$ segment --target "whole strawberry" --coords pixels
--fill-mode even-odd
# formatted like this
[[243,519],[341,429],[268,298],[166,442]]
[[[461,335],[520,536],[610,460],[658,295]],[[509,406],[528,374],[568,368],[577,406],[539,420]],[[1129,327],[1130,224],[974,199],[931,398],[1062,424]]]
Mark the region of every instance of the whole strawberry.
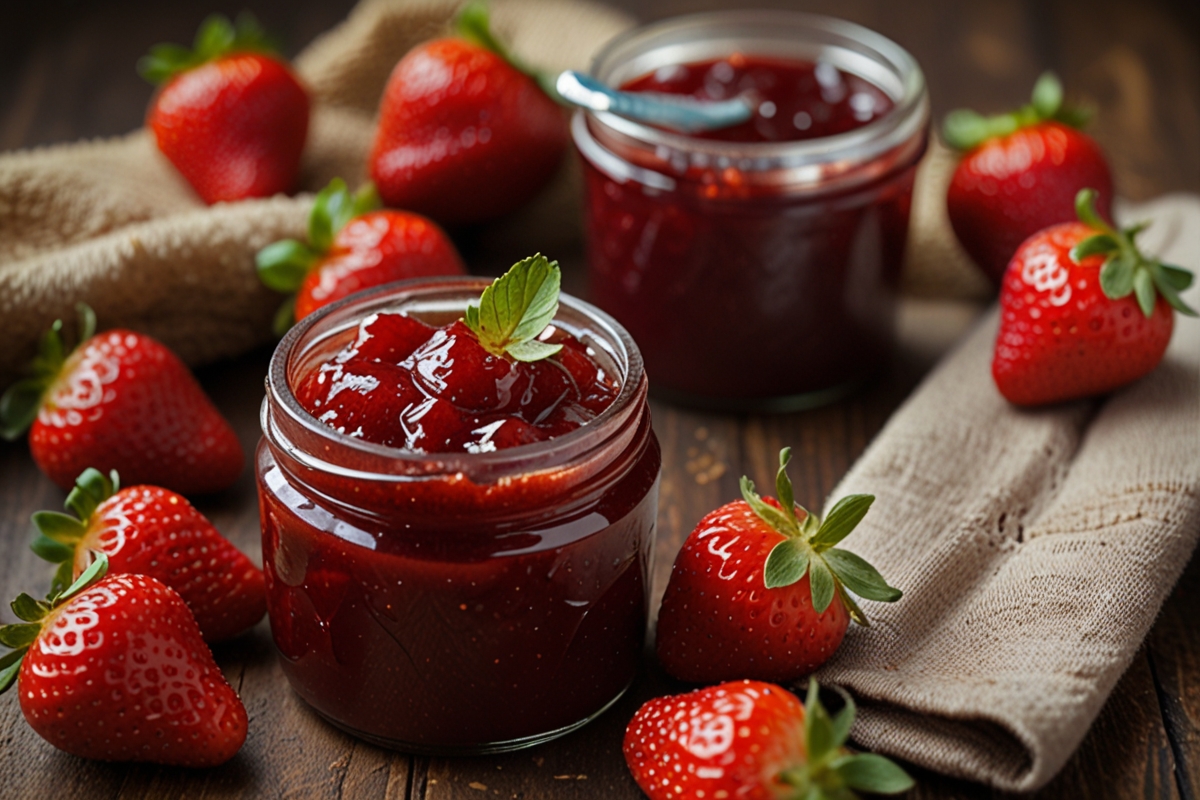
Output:
[[788,683],[818,668],[838,649],[851,618],[864,626],[868,622],[847,589],[867,599],[889,602],[899,599],[902,592],[888,585],[876,570],[859,557],[835,546],[861,521],[875,498],[870,495],[851,495],[836,503],[823,523],[794,503],[792,486],[786,472],[791,449],[782,450],[776,483],[779,500],[760,498],[749,478],[741,478],[742,498],[707,514],[691,533],[677,556],[657,620],[657,656],[668,673],[684,681],[706,683],[744,677]]
[[472,3],[459,17],[460,38],[438,39],[411,49],[394,68],[382,99],[377,136],[369,159],[370,173],[385,203],[424,214],[448,226],[478,222],[505,214],[529,200],[554,174],[565,150],[567,138],[564,114],[526,68],[518,65],[489,32],[486,8]]
[[273,195],[293,189],[308,130],[310,103],[307,91],[285,63],[279,59],[263,31],[249,14],[239,17],[236,26],[218,14],[203,22],[192,50],[172,44],[157,45],[139,63],[139,72],[152,83],[161,85],[148,110],[147,123],[160,149],[207,204]]
[[267,246],[257,254],[257,267],[261,281],[273,290],[296,293],[281,308],[276,320],[276,331],[281,334],[292,324],[318,308],[360,290],[385,283],[419,277],[465,274],[465,268],[453,244],[435,223],[419,215],[402,211],[380,210],[378,194],[369,182],[352,195],[342,180],[334,179],[316,198],[309,219],[308,242],[286,239]]
[[0,434],[12,441],[28,428],[31,456],[46,475],[66,491],[85,469],[117,470],[131,483],[154,483],[185,494],[214,492],[228,487],[239,477],[245,457],[234,431],[208,399],[185,365],[167,348],[149,336],[118,328],[94,335],[96,320],[90,308],[80,305],[80,345],[68,354],[61,335],[62,322],[57,320],[41,341],[32,377],[14,384],[0,399]]
[[241,747],[247,734],[247,713],[215,663],[187,606],[173,590],[150,576],[125,574],[105,577],[107,558],[102,554],[77,581],[60,594],[41,602],[23,593],[11,605],[21,622],[0,627],[0,642],[14,650],[0,658],[0,693],[16,683],[21,709],[31,728],[54,746],[80,757],[114,761],[143,761],[193,767],[215,766],[231,759]]
[[1192,283],[1191,272],[1147,258],[1137,248],[1134,239],[1145,223],[1116,231],[1095,211],[1096,192],[1085,188],[1076,199],[1079,221],[1053,226],[1029,238],[1016,252],[1005,276],[1000,298],[1001,318],[992,367],[995,383],[1002,395],[1015,404],[1029,406],[1066,401],[1106,393],[1137,380],[1158,366],[1173,334],[1174,311],[1196,316],[1178,295]]
[[626,728],[623,753],[635,781],[651,800],[677,800],[681,798],[725,798],[741,800],[852,800],[856,790],[877,794],[899,794],[913,787],[914,782],[902,769],[884,757],[873,754],[851,754],[845,747],[856,710],[850,695],[840,692],[846,704],[833,719],[820,703],[817,681],[810,680],[806,703],[778,685],[741,679],[681,695],[654,699],[643,705]]
[[969,110],[953,111],[946,119],[943,136],[948,144],[964,153],[948,189],[947,208],[954,233],[972,259],[994,283],[999,284],[1010,259],[1023,240],[1048,226],[1074,219],[1073,201],[1079,189],[1095,187],[1101,214],[1111,220],[1112,179],[1105,156],[1097,143],[1078,129],[1086,117],[1077,110],[1064,108],[1062,86],[1052,73],[1045,73],[1035,85],[1031,104],[1011,113],[986,118]]
[[31,546],[35,552],[50,562],[62,564],[54,586],[63,588],[84,573],[100,552],[108,558],[110,574],[141,574],[156,578],[179,593],[191,611],[206,641],[213,642],[235,637],[258,622],[266,611],[264,574],[181,495],[159,487],[144,485],[121,489],[116,471],[107,477],[90,467],[79,477],[64,506],[76,516],[47,511],[36,512],[31,519],[40,533]]

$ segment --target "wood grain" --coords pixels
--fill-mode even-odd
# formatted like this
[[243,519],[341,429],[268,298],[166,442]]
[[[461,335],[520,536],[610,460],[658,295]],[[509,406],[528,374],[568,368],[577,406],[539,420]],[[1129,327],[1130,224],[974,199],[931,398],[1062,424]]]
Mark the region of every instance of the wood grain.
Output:
[[[830,13],[874,27],[910,49],[926,70],[936,115],[965,104],[993,112],[1023,101],[1034,78],[1045,68],[1058,69],[1073,93],[1096,107],[1095,135],[1110,152],[1121,192],[1137,199],[1172,190],[1200,191],[1200,4],[1106,0],[913,0],[814,0],[758,3]],[[199,771],[90,763],[62,754],[40,740],[23,722],[13,693],[0,701],[0,796],[20,798],[341,798],[359,800],[640,797],[619,756],[623,726],[641,701],[680,688],[658,670],[652,658],[625,698],[594,724],[553,744],[507,756],[455,760],[407,756],[363,744],[323,723],[289,690],[275,659],[266,623],[216,651],[217,660],[244,699],[252,721],[243,753],[219,769]],[[189,0],[165,4],[142,0],[48,0],[6,8],[0,31],[0,149],[124,133],[140,124],[151,89],[132,72],[132,64],[151,42],[189,40],[198,21],[212,9],[234,14],[241,6]],[[654,593],[661,595],[676,549],[701,515],[736,496],[741,474],[769,486],[777,451],[792,445],[797,500],[816,510],[947,342],[931,348],[899,354],[888,373],[853,399],[807,413],[771,416],[714,415],[652,404],[663,460]],[[1200,585],[1200,566],[1192,564],[1146,643],[1069,766],[1038,798],[1200,798]],[[49,571],[27,549],[31,511],[59,507],[64,496],[36,471],[23,443],[0,444],[0,592],[4,598],[45,583]],[[201,381],[253,453],[267,352],[258,352],[202,371]],[[249,3],[269,27],[282,33],[291,53],[346,14],[352,0],[267,0]],[[224,533],[250,554],[259,553],[257,507],[249,471],[235,488],[198,504]],[[915,799],[1000,797],[985,788],[919,771]],[[620,0],[615,4],[647,19],[734,4],[720,0]]]

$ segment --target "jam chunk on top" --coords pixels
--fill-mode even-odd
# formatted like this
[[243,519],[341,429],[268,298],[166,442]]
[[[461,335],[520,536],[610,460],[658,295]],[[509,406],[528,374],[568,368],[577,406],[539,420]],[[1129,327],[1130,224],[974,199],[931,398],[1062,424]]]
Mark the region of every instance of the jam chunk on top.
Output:
[[615,400],[621,387],[586,344],[551,324],[558,307],[560,276],[558,264],[538,255],[520,262],[485,290],[479,301],[468,308],[465,317],[438,328],[402,313],[375,313],[361,320],[356,338],[330,359],[303,377],[294,391],[301,405],[321,422],[342,433],[376,443],[417,452],[485,452],[551,439],[589,423]]

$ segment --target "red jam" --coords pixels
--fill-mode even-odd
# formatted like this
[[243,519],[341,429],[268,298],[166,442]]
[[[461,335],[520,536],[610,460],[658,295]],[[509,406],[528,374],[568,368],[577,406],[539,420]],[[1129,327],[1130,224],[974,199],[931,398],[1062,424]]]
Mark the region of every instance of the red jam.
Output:
[[621,88],[626,91],[685,95],[704,100],[723,100],[745,95],[754,99],[754,112],[751,119],[737,126],[696,134],[698,138],[736,142],[779,142],[821,138],[851,131],[870,123],[892,109],[893,101],[874,84],[825,62],[796,61],[734,54],[727,58],[694,63],[669,65],[624,84]]
[[296,395],[302,406],[321,422],[349,436],[418,453],[462,451],[477,453],[541,441],[575,430],[601,413],[616,398],[620,387],[577,339],[561,331],[548,328],[541,341],[563,346],[557,355],[527,364],[489,353],[461,320],[436,328],[402,313],[371,314],[360,323],[357,336],[336,355],[302,378]]
[[[661,92],[713,99],[745,95],[755,102],[754,118],[733,128],[694,135],[662,130],[603,112],[579,112],[572,124],[573,137],[584,160],[589,298],[618,319],[639,343],[654,392],[668,400],[721,409],[792,410],[828,401],[861,383],[885,363],[889,355],[916,165],[926,146],[928,103],[919,69],[900,48],[864,28],[818,17],[772,12],[725,12],[660,22],[615,41],[597,58],[595,76],[631,91]],[[726,41],[737,41],[738,54],[685,63],[669,60],[680,48],[717,53]],[[828,52],[827,62],[787,56],[790,48],[798,53]],[[877,59],[878,66],[856,73],[841,66]],[[864,48],[850,52],[844,42],[860,35]],[[879,85],[862,75],[888,75]]]
[[[564,297],[551,339],[564,343],[562,352],[529,372],[469,355],[468,338],[443,310],[424,312],[419,305],[447,285],[429,306],[445,308],[445,297],[477,298],[482,282],[472,279],[393,290],[307,317],[281,344],[271,365],[258,461],[264,563],[272,632],[285,674],[298,694],[331,722],[372,742],[407,750],[436,753],[482,753],[526,747],[575,729],[615,701],[636,675],[644,643],[660,455],[650,424],[640,360],[629,336],[585,305]],[[414,390],[433,403],[414,428],[405,411]],[[508,428],[535,437],[531,445],[496,438]],[[308,406],[337,416],[319,423],[303,409]],[[477,428],[497,424],[487,448]],[[413,449],[401,449],[419,427]],[[444,409],[435,426],[427,416]]]

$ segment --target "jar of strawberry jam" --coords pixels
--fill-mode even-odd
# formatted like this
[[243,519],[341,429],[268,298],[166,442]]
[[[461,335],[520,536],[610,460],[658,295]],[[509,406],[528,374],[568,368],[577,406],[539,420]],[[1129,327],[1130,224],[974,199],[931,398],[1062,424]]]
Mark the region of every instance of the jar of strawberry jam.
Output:
[[331,723],[371,742],[409,751],[442,754],[499,752],[534,745],[580,727],[615,702],[635,677],[644,640],[661,453],[651,428],[641,356],[629,335],[612,318],[586,303],[563,296],[552,327],[576,339],[598,373],[611,377],[615,397],[598,415],[570,431],[528,444],[471,447],[472,452],[424,452],[377,444],[334,429],[304,409],[296,389],[358,335],[371,316],[398,313],[441,327],[459,318],[488,282],[468,278],[410,281],[355,295],[302,319],[281,342],[270,364],[257,465],[270,622],[284,672],[297,693]]
[[676,18],[637,29],[613,41],[596,57],[592,74],[611,87],[711,99],[745,96],[754,110],[750,121],[729,129],[686,135],[601,112],[579,112],[572,121],[573,137],[584,163],[590,299],[622,322],[640,346],[655,393],[669,400],[717,408],[773,410],[803,408],[833,399],[856,386],[884,364],[892,342],[898,280],[906,238],[915,167],[927,146],[929,107],[922,71],[906,51],[881,35],[851,23],[801,13],[733,11]]

